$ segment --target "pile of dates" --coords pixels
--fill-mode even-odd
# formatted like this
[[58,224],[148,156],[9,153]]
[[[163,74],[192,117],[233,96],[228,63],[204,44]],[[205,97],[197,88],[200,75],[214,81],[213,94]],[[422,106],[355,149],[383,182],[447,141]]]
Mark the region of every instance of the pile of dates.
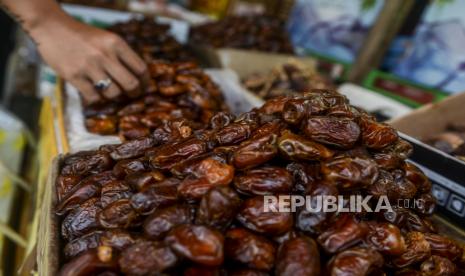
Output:
[[334,89],[335,87],[329,79],[323,76],[314,70],[301,63],[296,60],[292,60],[280,65],[267,73],[258,73],[250,75],[242,80],[243,85],[249,90],[261,98],[266,99],[271,99],[278,96],[292,95],[296,92],[302,93],[314,89]]
[[454,123],[448,126],[446,131],[426,140],[425,142],[442,151],[464,161],[465,161],[465,124]]
[[[292,275],[378,275],[427,276],[464,275],[463,247],[451,239],[438,233],[430,218],[434,210],[435,200],[431,194],[431,183],[419,169],[406,161],[411,151],[411,145],[400,139],[394,129],[350,105],[345,97],[332,90],[313,90],[298,96],[280,97],[268,101],[261,107],[236,117],[223,112],[216,113],[202,129],[189,129],[189,122],[184,119],[166,122],[149,136],[115,145],[104,145],[97,150],[70,154],[63,159],[56,183],[57,204],[55,210],[60,219],[63,258],[59,275]],[[295,211],[272,212],[280,202],[268,202],[269,211],[265,210],[265,197],[271,195],[305,195],[315,199],[319,196],[354,195],[373,196],[367,204],[372,205],[380,197],[387,197],[392,204],[392,212],[335,212],[325,212],[299,207]],[[422,204],[411,206],[395,203],[399,200],[421,200]]]
[[165,121],[184,118],[193,122],[203,128],[216,112],[228,110],[224,102],[222,92],[203,70],[194,63],[188,62],[171,63],[162,61],[153,61],[148,64],[150,76],[150,83],[146,86],[142,97],[131,99],[112,101],[90,105],[84,108],[85,124],[89,132],[104,135],[111,135],[118,134],[124,141],[149,135],[153,130],[163,125]]
[[195,57],[189,49],[180,43],[169,33],[170,25],[158,23],[151,18],[141,17],[143,18],[134,18],[126,22],[117,23],[109,27],[108,29],[122,37],[144,60],[148,62],[154,59],[162,59],[173,62],[178,61],[196,61]]
[[189,39],[193,44],[202,45],[208,45],[215,48],[237,48],[269,52],[293,54],[293,48],[285,28],[285,22],[278,19],[264,16],[231,16],[218,21],[196,26],[191,29]]

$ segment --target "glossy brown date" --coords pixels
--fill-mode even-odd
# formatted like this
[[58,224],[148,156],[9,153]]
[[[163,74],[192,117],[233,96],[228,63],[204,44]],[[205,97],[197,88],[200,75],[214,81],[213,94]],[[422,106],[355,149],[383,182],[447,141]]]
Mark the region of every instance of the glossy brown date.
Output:
[[178,195],[177,188],[181,182],[177,179],[173,178],[168,178],[160,182],[155,185],[150,185],[145,187],[140,191],[132,196],[130,200],[131,205],[136,211],[142,215],[147,215],[154,211],[156,208],[165,206],[173,204],[178,201]]
[[130,227],[135,220],[137,219],[138,215],[136,211],[132,207],[129,199],[121,199],[111,203],[102,209],[102,210],[97,216],[100,225],[105,228],[110,229],[124,229]]
[[294,186],[294,191],[300,194],[302,194],[309,189],[310,189],[313,184],[322,177],[320,171],[321,167],[319,162],[317,163],[304,163],[292,162],[287,165],[286,168],[291,174],[293,178]]
[[405,176],[404,172],[400,170],[395,170],[391,172],[391,173],[393,177],[393,182],[388,186],[389,192],[388,196],[392,199],[409,199],[413,198],[416,194],[417,193],[417,189],[416,185],[408,180]]
[[417,195],[415,199],[415,203],[416,203],[415,207],[415,211],[420,214],[425,216],[429,216],[433,214],[435,210],[436,204],[436,199],[432,194],[428,193],[422,193],[424,194]]
[[114,229],[108,230],[108,229],[103,232],[103,233],[100,238],[100,245],[104,246],[108,246],[116,249],[120,251],[124,250],[126,248],[135,243],[137,239],[130,233],[125,230],[119,229]]
[[183,119],[175,120],[166,121],[159,127],[154,130],[153,136],[157,144],[164,144],[170,142],[179,141],[183,139],[187,138],[191,135],[193,131],[193,127],[191,125],[187,120]]
[[56,187],[56,193],[58,200],[58,202],[62,202],[61,201],[66,194],[67,193],[76,185],[81,181],[82,177],[83,176],[75,175],[62,175],[60,174],[57,178],[55,185]]
[[177,257],[170,248],[159,243],[150,241],[142,241],[142,239],[124,250],[123,251],[119,260],[119,266],[121,267],[121,271],[130,275],[149,275],[159,273],[173,266],[177,263],[178,259]]
[[237,168],[242,170],[252,168],[264,163],[270,160],[276,156],[278,152],[277,141],[278,135],[279,137],[279,132],[268,132],[268,130],[261,132],[258,128],[258,133],[249,139],[241,143],[237,149],[232,156],[232,164]]
[[405,172],[405,177],[416,186],[418,191],[424,193],[429,193],[431,190],[431,183],[429,179],[422,173],[420,169],[411,163],[407,162],[405,162],[402,167]]
[[155,142],[154,138],[150,137],[144,137],[133,140],[125,142],[118,146],[110,153],[111,157],[115,160],[120,160],[124,159],[133,158],[143,155],[146,150],[154,146]]
[[232,269],[227,271],[228,275],[235,276],[270,276],[271,274],[266,272],[254,269],[248,269],[242,268],[244,269]]
[[279,235],[289,231],[293,226],[293,215],[289,212],[272,212],[271,210],[275,209],[278,210],[277,206],[278,202],[269,202],[268,204],[270,211],[265,210],[264,196],[255,196],[257,197],[250,198],[244,201],[236,218],[245,227],[256,232],[273,236],[274,235]]
[[[121,140],[126,141],[136,140],[145,138],[145,137],[149,136],[150,132],[149,128],[145,126],[140,122],[136,123],[125,123],[121,122],[118,127],[119,129],[118,136],[119,136]],[[142,121],[142,117],[140,120]]]
[[102,172],[111,168],[113,164],[113,161],[110,156],[107,152],[99,151],[88,151],[86,152],[82,152],[68,156],[65,159],[61,172],[62,175],[76,175],[85,176],[91,174],[96,174]]
[[222,269],[213,267],[197,266],[191,266],[184,270],[182,275],[185,276],[219,276],[223,275],[223,273]]
[[178,188],[178,193],[184,198],[190,201],[193,200],[200,200],[202,196],[206,194],[210,189],[216,186],[225,186],[232,182],[234,175],[234,167],[211,158],[208,158],[201,161],[197,169],[192,176],[185,178]]
[[285,194],[291,192],[293,185],[293,180],[289,172],[283,168],[270,166],[266,166],[248,170],[234,178],[234,187],[241,193],[248,195],[268,195],[284,193]]
[[378,179],[378,169],[375,162],[371,159],[355,157],[356,158],[344,157],[341,158],[335,158],[322,164],[322,172],[327,180],[335,184],[342,189],[351,189],[370,186]]
[[117,128],[116,121],[114,117],[94,117],[92,118],[87,118],[85,121],[85,125],[88,130],[93,133],[96,133],[102,135],[110,135],[115,133]]
[[118,104],[114,102],[110,102],[108,103],[100,103],[94,104],[87,106],[84,110],[84,116],[87,117],[93,117],[107,115],[115,115],[118,109]]
[[360,276],[367,275],[371,275],[372,272],[375,275],[384,275],[380,273],[376,273],[377,270],[382,268],[384,261],[382,255],[375,250],[367,248],[355,247],[350,249],[343,251],[334,256],[330,261],[328,265],[328,271],[329,275],[333,276],[342,275],[355,275]]
[[283,96],[278,96],[267,101],[260,107],[259,111],[265,114],[269,115],[277,113],[282,113],[284,109],[286,102],[290,100],[289,97]]
[[407,159],[412,153],[413,149],[411,145],[407,142],[399,138],[395,143],[389,146],[378,151],[373,152],[373,158],[378,164],[381,168],[388,170],[396,169],[402,166],[403,161]]
[[235,116],[229,113],[225,112],[217,112],[210,120],[210,121],[209,125],[211,129],[216,130],[222,129],[227,126],[231,124],[235,119]]
[[387,170],[397,169],[401,164],[401,160],[398,156],[397,154],[390,152],[374,152],[372,157],[377,163],[380,168]]
[[297,237],[284,242],[280,247],[277,256],[276,275],[287,276],[293,276],[297,275],[308,276],[316,276],[320,275],[320,256],[317,244],[313,239],[306,237]]
[[370,194],[378,198],[382,196],[387,196],[389,193],[389,189],[394,186],[393,185],[394,179],[391,173],[388,171],[381,169],[378,174],[378,178],[377,179],[373,185],[369,186],[367,190],[369,194]]
[[255,126],[248,124],[237,122],[228,125],[215,133],[215,139],[219,145],[225,146],[235,144],[245,140],[249,138]]
[[301,123],[303,119],[313,115],[317,115],[322,113],[329,108],[323,98],[317,95],[313,95],[309,97],[290,99],[286,101],[283,108],[282,115],[283,119],[288,123],[293,125],[297,125]]
[[[204,164],[204,160],[208,159],[212,159],[221,163],[227,163],[227,157],[222,153],[206,153],[189,158],[181,161],[175,164],[170,170],[173,175],[179,178],[184,178],[188,176],[204,176],[206,172],[199,170]],[[209,161],[212,162],[214,161]]]
[[410,232],[405,235],[406,247],[406,251],[402,255],[398,257],[393,260],[393,265],[398,268],[403,268],[423,261],[430,256],[431,252],[431,247],[429,243],[425,238],[424,234],[420,232]]
[[192,207],[185,205],[174,205],[167,207],[158,209],[146,218],[143,225],[144,235],[148,238],[154,240],[158,240],[162,238],[172,229],[176,226],[182,224],[187,224],[192,222],[193,218]]
[[358,243],[364,239],[368,232],[368,228],[365,222],[358,222],[352,215],[346,214],[342,214],[339,216],[334,218],[334,223],[330,225],[328,229],[324,230],[318,237],[317,240],[320,245],[326,252],[330,253],[334,253],[342,251]]
[[118,265],[116,254],[108,247],[100,247],[98,248],[89,250],[78,256],[72,259],[62,267],[58,274],[60,276],[79,276],[96,275],[101,272],[108,271],[119,272]]
[[318,211],[318,197],[325,196],[338,196],[339,192],[335,185],[321,181],[320,181],[311,185],[307,191],[307,195],[310,196],[310,206],[317,210],[308,210],[305,208],[300,209],[297,213],[296,218],[296,222],[295,227],[301,231],[306,232],[312,234],[321,234],[325,228],[329,226],[328,224],[330,220],[334,213],[332,212],[325,212],[321,207]]
[[225,230],[232,222],[241,204],[241,200],[235,191],[227,186],[216,186],[208,191],[202,198],[199,207],[197,211],[195,220],[196,224],[201,224],[209,226],[218,230]]
[[88,176],[83,179],[72,187],[67,188],[70,189],[66,191],[63,189],[59,189],[65,193],[59,194],[56,195],[63,200],[66,198],[70,197],[74,192],[74,190],[79,190],[83,187],[85,187],[91,185],[96,185],[102,187],[106,185],[108,183],[116,179],[113,174],[112,171],[106,171],[104,172]]
[[439,256],[435,256],[433,255],[423,262],[420,267],[420,270],[424,276],[450,276],[459,275],[457,266],[453,263],[450,259]]
[[313,116],[302,123],[302,130],[306,136],[314,141],[344,149],[351,148],[359,139],[361,131],[358,125],[352,120],[346,118]]
[[72,188],[68,193],[66,197],[56,206],[57,211],[55,212],[59,215],[65,215],[68,211],[78,207],[82,203],[90,198],[95,197],[99,195],[101,190],[101,186],[96,182],[92,182],[82,181],[77,185]]
[[87,251],[91,249],[96,248],[99,246],[101,237],[102,236],[104,232],[100,230],[96,230],[75,239],[74,239],[66,244],[64,248],[64,253],[66,258],[69,259],[74,257],[85,251]]
[[135,101],[127,105],[120,109],[117,113],[118,116],[123,116],[141,113],[145,109],[145,105],[144,101],[138,100],[140,101]]
[[241,228],[235,228],[226,232],[225,237],[225,255],[227,259],[244,265],[250,268],[268,271],[274,267],[275,259],[276,249],[272,242],[245,229]]
[[98,228],[99,224],[97,219],[97,215],[101,210],[99,199],[94,197],[84,202],[78,207],[70,211],[67,216],[63,220],[61,226],[61,233],[64,238],[69,241]]
[[437,255],[448,259],[452,261],[456,261],[462,258],[464,252],[463,248],[457,243],[447,237],[432,233],[424,233],[424,239],[429,243],[432,255]]
[[379,252],[383,254],[392,255],[399,255],[405,252],[406,248],[405,241],[403,237],[399,228],[393,224],[385,223],[368,222],[368,233],[365,239],[366,243],[370,246],[375,249]]
[[398,138],[397,132],[393,128],[386,124],[379,123],[368,118],[362,117],[360,121],[362,132],[362,141],[367,148],[374,149],[378,149],[376,150],[382,149],[396,142]]
[[[397,202],[400,200],[412,199],[416,195],[417,191],[417,187],[405,177],[401,171],[397,170],[390,172],[384,170],[380,170],[378,178],[374,184],[368,187],[368,192],[376,197],[386,196],[390,199]],[[424,207],[430,206],[429,201],[425,203]],[[425,204],[428,203],[428,205]]]
[[125,176],[138,172],[143,172],[147,170],[148,169],[148,165],[146,164],[145,160],[141,159],[124,159],[126,160],[121,160],[117,162],[113,168],[113,173],[116,177],[120,179],[124,179]]
[[100,195],[100,200],[101,204],[104,208],[113,202],[122,199],[129,199],[132,195],[133,193],[130,187],[124,182],[120,180],[113,180],[106,184],[106,185],[102,187]]
[[286,158],[290,160],[297,161],[311,161],[324,160],[329,158],[333,156],[333,152],[323,145],[312,141],[307,139],[302,136],[294,134],[288,131],[286,131],[279,137],[278,142],[279,152]]
[[437,232],[435,227],[429,218],[420,216],[416,212],[409,210],[406,213],[406,223],[405,228],[406,228],[410,231],[416,231],[424,233],[433,233]]
[[209,266],[217,266],[222,264],[224,259],[224,237],[217,231],[204,226],[198,226],[189,224],[185,224],[177,227],[170,231],[164,240],[173,250],[177,254],[199,264]]
[[127,185],[133,189],[137,191],[139,191],[150,185],[154,185],[155,183],[163,181],[165,177],[160,171],[156,170],[152,170],[148,172],[138,172],[130,174],[127,175],[124,180]]
[[176,163],[191,157],[205,153],[207,150],[207,143],[197,138],[193,137],[178,143],[171,144],[167,144],[160,147],[154,156],[150,156],[150,163],[153,168],[165,169],[169,169],[173,167]]

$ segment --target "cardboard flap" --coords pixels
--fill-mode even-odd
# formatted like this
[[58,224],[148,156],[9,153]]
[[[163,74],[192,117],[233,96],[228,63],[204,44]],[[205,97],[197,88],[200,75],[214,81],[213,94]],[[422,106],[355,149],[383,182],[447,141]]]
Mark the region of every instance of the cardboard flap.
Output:
[[398,130],[408,135],[421,140],[426,139],[445,130],[448,125],[455,122],[461,122],[465,121],[465,93],[461,93],[450,97],[438,103],[429,104],[422,107],[403,117],[390,121],[391,125]]
[[41,209],[38,232],[37,255],[38,273],[42,276],[53,276],[57,274],[60,261],[60,255],[59,251],[60,245],[59,228],[59,221],[57,216],[54,211],[54,207],[56,204],[55,181],[58,175],[60,165],[61,155],[59,155],[53,160],[51,169],[50,170],[46,187],[45,187],[43,203]]

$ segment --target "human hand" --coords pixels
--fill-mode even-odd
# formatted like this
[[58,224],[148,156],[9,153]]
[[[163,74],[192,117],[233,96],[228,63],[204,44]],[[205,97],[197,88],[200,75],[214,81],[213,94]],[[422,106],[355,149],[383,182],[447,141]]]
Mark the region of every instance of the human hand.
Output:
[[[141,92],[141,83],[148,78],[147,67],[141,58],[118,36],[110,32],[89,26],[79,22],[64,14],[51,17],[28,31],[38,46],[39,51],[45,61],[64,79],[76,87],[81,93],[85,106],[94,103],[107,99],[118,99],[123,93],[130,97],[137,97]],[[112,81],[108,87],[99,92],[95,86],[99,81],[108,79]]]

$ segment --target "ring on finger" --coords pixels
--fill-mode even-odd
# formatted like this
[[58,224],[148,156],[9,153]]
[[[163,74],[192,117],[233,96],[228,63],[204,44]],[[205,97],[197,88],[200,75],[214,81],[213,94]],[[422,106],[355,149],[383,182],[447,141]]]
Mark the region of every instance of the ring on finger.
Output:
[[104,91],[110,87],[112,83],[112,80],[109,78],[105,79],[103,79],[98,81],[94,84],[94,88],[99,91]]

